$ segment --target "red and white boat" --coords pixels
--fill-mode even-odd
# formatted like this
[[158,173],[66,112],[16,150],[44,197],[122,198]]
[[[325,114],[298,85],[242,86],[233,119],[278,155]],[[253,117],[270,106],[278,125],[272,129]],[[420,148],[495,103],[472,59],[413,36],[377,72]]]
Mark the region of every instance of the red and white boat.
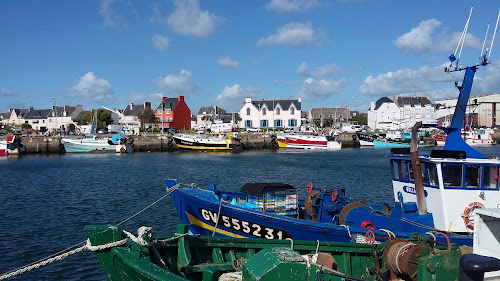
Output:
[[13,155],[21,154],[25,152],[26,151],[26,147],[21,143],[21,136],[15,135],[17,136],[9,135],[5,141],[0,141],[0,156]]
[[333,136],[328,136],[318,135],[320,136],[312,135],[289,134],[285,135],[277,136],[278,144],[280,148],[308,149],[319,149],[334,150],[341,149],[341,143],[335,140]]
[[462,136],[468,145],[493,145],[497,142],[493,139],[494,131],[493,129],[487,128],[485,129],[482,128],[478,129],[470,129],[462,130]]

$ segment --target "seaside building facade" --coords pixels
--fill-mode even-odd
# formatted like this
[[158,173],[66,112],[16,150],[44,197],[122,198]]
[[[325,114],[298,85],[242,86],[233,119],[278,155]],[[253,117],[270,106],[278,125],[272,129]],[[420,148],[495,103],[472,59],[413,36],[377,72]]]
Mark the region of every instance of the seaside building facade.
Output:
[[174,129],[178,130],[185,129],[191,129],[191,111],[185,102],[184,96],[179,96],[175,98],[162,97],[162,100],[155,112],[155,116],[159,119],[158,125],[160,129]]
[[263,99],[255,101],[248,97],[240,110],[239,115],[241,119],[240,124],[240,128],[258,128],[299,127],[301,124],[301,99],[273,100],[263,100]]
[[368,126],[373,129],[378,130],[399,130],[411,128],[416,122],[420,121],[423,123],[436,123],[436,119],[435,108],[427,96],[418,97],[416,96],[399,96],[395,95],[392,100],[387,97],[383,97],[376,101],[372,101],[368,114]]
[[[466,111],[466,118],[465,122],[477,127],[494,127],[500,124],[500,94],[484,94],[480,95],[470,95],[469,102]],[[449,125],[454,112],[457,101],[457,98],[450,98],[436,101],[436,117],[439,121],[440,125]]]

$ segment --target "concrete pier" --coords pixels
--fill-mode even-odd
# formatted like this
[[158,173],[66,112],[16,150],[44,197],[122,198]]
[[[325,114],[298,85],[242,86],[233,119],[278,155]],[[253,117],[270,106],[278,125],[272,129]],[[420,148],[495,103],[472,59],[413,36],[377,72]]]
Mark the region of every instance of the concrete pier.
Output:
[[[131,136],[134,140],[134,152],[167,152],[177,150],[174,141],[166,135],[162,136],[157,134],[148,134],[145,136]],[[63,147],[58,137],[42,137],[37,136],[33,137],[22,137],[22,144],[26,146],[26,154],[55,154],[64,153]],[[265,150],[277,148],[277,144],[273,139],[273,134],[263,133],[240,133],[239,137],[244,150]],[[343,147],[356,147],[360,145],[355,134],[344,133],[339,135]]]

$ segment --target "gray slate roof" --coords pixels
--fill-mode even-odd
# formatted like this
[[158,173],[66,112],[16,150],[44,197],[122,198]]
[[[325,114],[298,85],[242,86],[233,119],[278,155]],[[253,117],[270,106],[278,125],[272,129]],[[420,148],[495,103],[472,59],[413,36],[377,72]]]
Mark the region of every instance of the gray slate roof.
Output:
[[397,99],[395,102],[398,106],[402,107],[406,105],[406,106],[410,106],[414,107],[417,106],[421,106],[430,105],[431,103],[427,97],[421,97],[412,96],[408,97],[397,97]]
[[375,106],[375,110],[378,110],[381,105],[385,103],[393,103],[393,101],[387,97],[383,97],[378,100],[377,101]]
[[178,104],[179,102],[178,98],[165,98],[159,105],[157,108],[157,110],[163,109],[162,108],[162,104],[164,105],[164,109],[167,110],[167,109],[174,110]]
[[284,110],[289,110],[289,109],[293,103],[294,104],[297,110],[301,110],[301,103],[297,100],[292,100],[289,99],[285,100],[262,100],[252,101],[251,103],[257,108],[261,108],[265,105],[269,110],[273,110],[279,105]]
[[[201,107],[197,115],[208,114],[214,114],[214,106],[208,106],[204,107]],[[217,114],[226,114],[226,112],[222,107],[218,106],[216,106],[217,110]]]
[[52,111],[52,109],[32,109],[25,117],[25,119],[46,119],[47,117],[51,117],[49,115]]

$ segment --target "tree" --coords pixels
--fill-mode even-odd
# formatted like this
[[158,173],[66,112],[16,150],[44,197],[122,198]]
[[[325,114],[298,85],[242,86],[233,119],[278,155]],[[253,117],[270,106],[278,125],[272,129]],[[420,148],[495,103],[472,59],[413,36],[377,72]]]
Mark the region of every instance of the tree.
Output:
[[32,128],[31,124],[27,123],[22,123],[21,126],[22,129],[31,129]]
[[367,117],[368,116],[359,114],[353,117],[352,118],[353,121],[357,121],[359,125],[367,125]]
[[137,116],[141,122],[142,126],[146,123],[151,123],[155,122],[156,118],[156,117],[153,111],[149,108],[145,108],[142,112],[140,112]]
[[75,118],[73,121],[78,123],[78,125],[87,125],[91,123],[92,117],[92,113],[91,111],[87,111],[79,118]]
[[108,125],[112,123],[111,112],[108,111],[108,110],[100,108],[101,109],[97,109],[97,122],[96,126],[98,130],[107,128],[107,124]]

